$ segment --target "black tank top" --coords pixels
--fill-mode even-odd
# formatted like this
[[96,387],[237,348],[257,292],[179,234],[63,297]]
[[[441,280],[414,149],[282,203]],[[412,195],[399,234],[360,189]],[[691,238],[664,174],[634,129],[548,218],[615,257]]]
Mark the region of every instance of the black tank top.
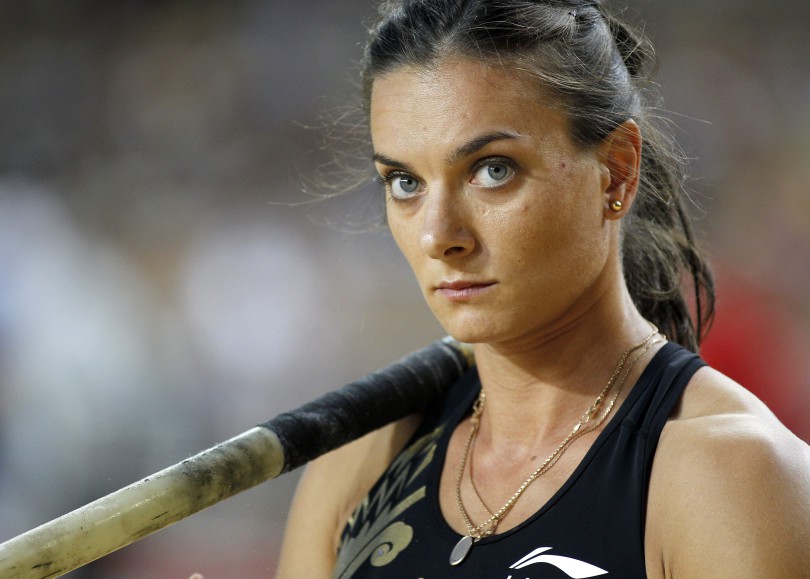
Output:
[[478,541],[461,564],[451,567],[448,557],[461,536],[448,526],[439,508],[438,487],[450,435],[470,409],[481,387],[474,369],[455,384],[441,406],[428,413],[412,438],[357,508],[343,531],[334,578],[438,579],[453,578],[510,579],[547,579],[584,578],[606,575],[623,579],[645,578],[644,534],[646,500],[651,466],[660,433],[690,378],[704,364],[696,355],[672,343],[665,344],[653,358],[626,399],[564,485],[538,512],[513,529]]

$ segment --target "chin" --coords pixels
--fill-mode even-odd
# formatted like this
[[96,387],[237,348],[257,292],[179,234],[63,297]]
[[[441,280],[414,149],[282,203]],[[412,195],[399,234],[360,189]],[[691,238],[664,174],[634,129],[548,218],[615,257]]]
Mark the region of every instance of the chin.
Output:
[[487,341],[485,338],[483,338],[475,333],[451,332],[447,332],[450,337],[459,342],[464,343],[470,344],[483,343]]
[[455,309],[455,311],[441,311],[433,310],[434,315],[447,334],[459,342],[470,343],[485,343],[497,341],[514,329],[512,320],[499,312],[468,309],[464,310]]
[[460,342],[473,344],[490,342],[496,340],[497,336],[492,332],[491,325],[482,322],[473,324],[442,324],[445,330],[451,337]]

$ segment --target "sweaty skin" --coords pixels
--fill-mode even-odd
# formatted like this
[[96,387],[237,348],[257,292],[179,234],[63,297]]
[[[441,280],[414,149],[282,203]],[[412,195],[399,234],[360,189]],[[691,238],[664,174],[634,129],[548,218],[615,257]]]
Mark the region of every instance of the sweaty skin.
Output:
[[[400,67],[374,80],[370,115],[375,164],[385,184],[387,215],[391,232],[415,274],[428,305],[447,332],[462,341],[474,342],[479,376],[488,397],[473,455],[476,483],[488,505],[502,505],[534,469],[561,442],[610,377],[623,351],[650,333],[650,327],[631,301],[621,270],[621,223],[635,200],[643,139],[635,122],[628,119],[599,144],[585,150],[573,143],[564,114],[546,104],[541,94],[514,70],[451,57],[430,68]],[[654,579],[695,577],[768,579],[808,576],[810,558],[810,452],[750,392],[708,367],[697,371],[660,438],[649,488],[645,544],[648,576]],[[290,514],[278,575],[281,579],[330,577],[342,528],[353,510],[418,425],[418,415],[379,430],[312,463],[303,477]],[[550,472],[531,485],[497,528],[499,533],[514,527],[537,511],[571,474],[601,430],[597,430],[573,443]],[[455,503],[455,477],[471,423],[464,419],[451,436],[439,491],[440,506],[447,523],[462,535],[467,530]],[[461,493],[474,521],[488,518],[467,485]],[[621,404],[656,348],[637,362],[617,403]],[[621,212],[609,209],[615,199],[623,203]]]
[[[545,340],[583,315],[616,284],[617,264],[612,262],[613,228],[605,218],[605,190],[610,177],[593,151],[579,151],[569,139],[566,120],[562,112],[536,105],[528,115],[525,95],[528,89],[520,79],[479,65],[471,75],[466,67],[447,65],[435,71],[387,75],[374,82],[371,123],[377,169],[384,176],[392,171],[400,171],[388,185],[387,218],[393,235],[416,275],[429,306],[447,331],[462,341],[528,345]],[[443,283],[461,281],[485,286],[479,295],[450,295],[440,289]],[[397,195],[402,172],[420,183],[417,191],[402,199]],[[494,166],[506,177],[495,180],[487,173]]]

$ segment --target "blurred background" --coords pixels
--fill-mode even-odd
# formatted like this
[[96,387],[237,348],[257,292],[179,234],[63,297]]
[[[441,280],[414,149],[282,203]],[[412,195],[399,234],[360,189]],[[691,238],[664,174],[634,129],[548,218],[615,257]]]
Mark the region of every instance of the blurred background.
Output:
[[[167,466],[388,363],[442,335],[386,232],[347,233],[329,224],[364,223],[379,209],[367,192],[314,206],[302,205],[301,180],[336,153],[323,147],[323,113],[356,100],[357,63],[375,7],[371,0],[116,1],[0,1],[0,542]],[[644,28],[659,48],[664,105],[691,160],[697,226],[717,268],[719,292],[717,323],[703,353],[709,361],[756,392],[798,435],[810,440],[810,298],[810,195],[810,46],[806,38],[810,4],[778,0],[628,0],[625,16]],[[296,474],[291,474],[230,499],[69,575],[73,577],[186,578],[196,570],[209,579],[271,577]]]

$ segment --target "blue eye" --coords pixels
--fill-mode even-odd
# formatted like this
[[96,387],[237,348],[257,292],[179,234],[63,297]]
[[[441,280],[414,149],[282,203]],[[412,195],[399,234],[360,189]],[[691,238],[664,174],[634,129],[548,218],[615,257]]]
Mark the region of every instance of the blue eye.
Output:
[[383,182],[385,183],[391,196],[395,199],[401,200],[408,199],[419,193],[423,187],[420,181],[411,175],[400,172],[393,172],[382,177]]
[[472,183],[485,187],[496,187],[509,180],[514,173],[514,169],[511,164],[501,160],[484,160],[475,170]]
[[491,178],[495,181],[501,181],[507,177],[509,168],[504,165],[496,164],[487,166],[487,172],[490,178]]
[[419,182],[411,176],[401,176],[394,179],[392,185],[394,184],[405,193],[409,194],[413,193],[417,191],[419,187]]

